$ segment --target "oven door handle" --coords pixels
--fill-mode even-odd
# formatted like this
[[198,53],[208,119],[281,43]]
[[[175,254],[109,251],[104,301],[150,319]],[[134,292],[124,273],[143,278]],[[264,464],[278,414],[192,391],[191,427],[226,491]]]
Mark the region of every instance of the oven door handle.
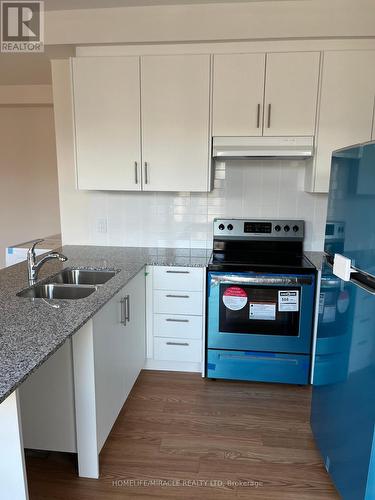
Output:
[[211,286],[217,285],[221,283],[229,284],[248,285],[281,285],[283,286],[288,285],[292,286],[299,285],[311,285],[313,281],[312,277],[308,276],[304,276],[296,277],[293,276],[289,277],[273,277],[245,276],[221,275],[217,275],[215,276],[211,276]]

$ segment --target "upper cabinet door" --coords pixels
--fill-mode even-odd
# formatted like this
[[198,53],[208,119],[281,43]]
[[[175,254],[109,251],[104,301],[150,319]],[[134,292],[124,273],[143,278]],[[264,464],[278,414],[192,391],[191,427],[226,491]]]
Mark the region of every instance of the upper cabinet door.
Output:
[[266,68],[265,101],[263,134],[267,136],[314,135],[316,114],[319,74],[320,52],[297,52],[293,53],[267,53]]
[[142,90],[142,136],[143,158],[143,189],[150,191],[209,191],[210,160],[210,55],[171,55],[169,56],[146,56],[141,58]]
[[262,135],[263,105],[265,62],[265,54],[231,54],[227,55],[214,55],[213,90],[213,136],[257,136]]
[[78,188],[84,190],[141,190],[140,105],[140,74],[138,57],[84,57],[73,59],[74,108],[76,139],[76,156]]
[[313,174],[310,180],[311,184],[306,186],[306,190],[318,192],[328,192],[332,151],[339,148],[370,140],[372,132],[375,90],[375,51],[340,51],[338,52],[326,52],[324,56],[320,108],[318,122],[317,149]]

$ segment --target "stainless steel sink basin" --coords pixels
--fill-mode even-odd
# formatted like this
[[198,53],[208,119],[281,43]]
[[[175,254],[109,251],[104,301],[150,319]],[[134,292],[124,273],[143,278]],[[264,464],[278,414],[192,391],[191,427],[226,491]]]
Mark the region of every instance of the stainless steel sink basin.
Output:
[[52,277],[47,280],[48,283],[53,283],[77,285],[102,285],[108,281],[117,274],[118,271],[98,270],[72,269],[67,268],[62,271],[58,274]]
[[49,283],[51,284],[45,284],[35,285],[18,293],[17,296],[25,298],[38,298],[50,300],[52,299],[69,300],[75,300],[87,297],[97,290],[95,286],[81,286],[73,285],[55,284]]

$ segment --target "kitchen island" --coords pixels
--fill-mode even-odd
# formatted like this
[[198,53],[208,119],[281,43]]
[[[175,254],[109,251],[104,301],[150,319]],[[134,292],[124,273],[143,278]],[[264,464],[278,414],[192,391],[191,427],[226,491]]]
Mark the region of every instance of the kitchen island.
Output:
[[[85,246],[63,246],[60,251],[69,258],[64,267],[112,269],[119,271],[114,277],[88,297],[80,300],[59,300],[27,299],[18,297],[17,293],[27,287],[27,271],[25,262],[0,271],[0,443],[1,478],[0,494],[2,498],[27,499],[27,488],[23,452],[22,432],[17,388],[36,370],[42,365],[71,337],[78,332],[132,279],[147,265],[164,266],[205,267],[211,252],[203,249],[130,248]],[[62,269],[61,264],[50,262],[44,267],[40,277],[40,282]]]

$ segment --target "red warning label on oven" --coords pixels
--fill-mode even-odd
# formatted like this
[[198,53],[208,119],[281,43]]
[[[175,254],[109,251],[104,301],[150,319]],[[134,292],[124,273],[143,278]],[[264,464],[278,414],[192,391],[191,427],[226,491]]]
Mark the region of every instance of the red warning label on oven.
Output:
[[224,305],[231,310],[239,310],[245,307],[247,303],[248,299],[246,291],[242,288],[233,286],[226,289],[222,297]]

